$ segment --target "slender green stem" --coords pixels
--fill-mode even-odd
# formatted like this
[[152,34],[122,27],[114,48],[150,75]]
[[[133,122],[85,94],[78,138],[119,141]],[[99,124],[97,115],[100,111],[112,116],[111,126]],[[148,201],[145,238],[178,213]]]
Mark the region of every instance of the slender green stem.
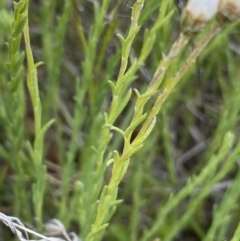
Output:
[[161,93],[159,94],[157,99],[153,107],[149,113],[136,139],[142,135],[147,129],[153,117],[158,113],[160,109],[163,105],[165,101],[168,97],[174,88],[178,83],[180,81],[184,74],[186,74],[189,70],[194,64],[196,60],[196,59],[202,51],[212,39],[221,29],[221,28],[218,24],[214,26],[196,46],[192,52],[184,63],[182,67],[176,74],[173,78],[169,79]]

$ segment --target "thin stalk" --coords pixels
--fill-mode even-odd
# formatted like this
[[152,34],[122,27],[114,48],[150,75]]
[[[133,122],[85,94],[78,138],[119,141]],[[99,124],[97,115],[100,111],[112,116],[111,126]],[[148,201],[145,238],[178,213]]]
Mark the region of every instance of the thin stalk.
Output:
[[153,107],[149,113],[139,133],[138,134],[136,139],[140,138],[142,134],[144,134],[146,131],[153,118],[159,111],[163,105],[165,101],[173,90],[175,86],[179,83],[180,79],[184,76],[193,65],[195,63],[196,59],[202,51],[208,44],[213,38],[222,28],[221,28],[218,24],[213,27],[197,45],[192,52],[183,65],[181,69],[177,72],[175,76],[168,81],[165,88],[163,89],[163,93],[160,93]]

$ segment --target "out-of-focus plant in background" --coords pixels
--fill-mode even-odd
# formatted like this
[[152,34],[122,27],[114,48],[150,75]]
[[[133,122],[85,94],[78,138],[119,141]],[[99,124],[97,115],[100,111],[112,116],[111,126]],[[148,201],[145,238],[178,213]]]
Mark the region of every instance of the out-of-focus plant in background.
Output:
[[[67,236],[66,230],[73,231],[83,240],[89,241],[112,240],[122,241],[185,240],[239,240],[239,169],[240,145],[238,132],[240,92],[239,69],[240,60],[239,19],[240,15],[239,2],[230,0],[198,1],[137,0],[119,1],[44,0],[40,1],[21,0],[17,2],[0,2],[0,87],[0,218],[20,239],[25,240],[20,230],[35,230],[42,233],[51,226],[55,230],[64,230],[56,233],[68,240],[77,236]],[[0,226],[0,238],[8,240],[14,235],[4,226]],[[24,221],[28,229],[23,228],[18,219]],[[56,220],[46,224],[51,219]]]

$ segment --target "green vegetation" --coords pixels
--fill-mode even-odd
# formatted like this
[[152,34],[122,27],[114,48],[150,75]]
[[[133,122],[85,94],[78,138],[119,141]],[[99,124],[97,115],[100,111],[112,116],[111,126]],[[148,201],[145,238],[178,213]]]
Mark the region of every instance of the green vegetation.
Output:
[[[240,199],[240,175],[239,170],[240,150],[239,122],[240,106],[240,44],[239,21],[229,22],[220,15],[214,19],[199,33],[191,33],[187,13],[182,19],[176,1],[162,0],[99,1],[67,0],[44,0],[40,1],[20,0],[11,7],[10,1],[0,1],[0,182],[0,220],[5,221],[7,216],[15,216],[25,223],[27,228],[43,234],[49,219],[58,219],[69,232],[74,231],[83,241],[159,241],[202,240],[207,241],[240,240],[240,208],[238,204]],[[4,224],[0,229],[0,240],[17,239]],[[181,30],[180,21],[184,24],[184,34]]]

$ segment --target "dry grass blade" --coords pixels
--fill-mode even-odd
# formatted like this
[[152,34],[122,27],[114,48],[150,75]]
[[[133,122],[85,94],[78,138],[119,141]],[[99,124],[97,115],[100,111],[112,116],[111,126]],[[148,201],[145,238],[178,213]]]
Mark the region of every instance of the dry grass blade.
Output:
[[[28,233],[30,233],[42,239],[38,240],[41,241],[81,241],[81,239],[79,239],[75,233],[70,233],[70,235],[68,235],[64,226],[59,220],[55,219],[51,220],[45,226],[48,234],[62,235],[65,239],[58,238],[54,237],[47,237],[29,229],[24,226],[24,225],[18,218],[14,217],[8,216],[0,212],[0,219],[5,225],[9,227],[14,234],[16,234],[20,241],[26,241],[30,240],[28,237]],[[32,240],[30,241],[34,241],[36,240]]]

